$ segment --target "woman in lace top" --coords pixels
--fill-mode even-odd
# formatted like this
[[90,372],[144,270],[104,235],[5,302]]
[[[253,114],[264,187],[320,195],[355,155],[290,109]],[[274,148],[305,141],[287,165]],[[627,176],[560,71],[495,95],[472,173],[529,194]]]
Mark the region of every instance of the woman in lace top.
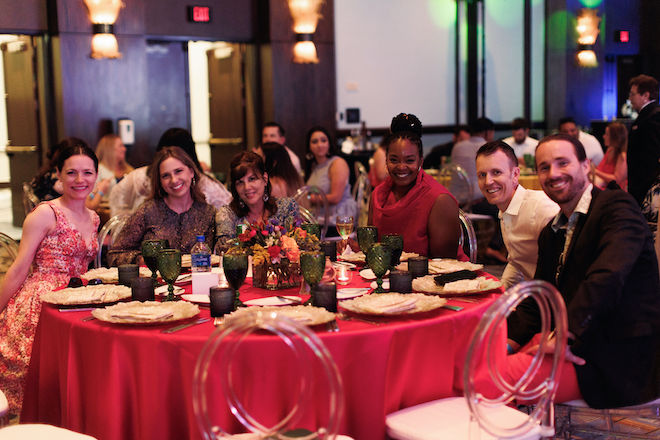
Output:
[[151,184],[153,189],[152,198],[143,203],[133,215],[128,219],[117,240],[109,252],[108,258],[111,266],[135,262],[142,263],[140,252],[141,242],[146,239],[167,239],[171,248],[179,249],[183,253],[189,253],[191,248],[196,242],[196,235],[205,235],[207,244],[212,245],[215,233],[215,208],[206,203],[198,185],[200,172],[188,155],[179,147],[166,147],[158,152],[154,160]]
[[241,224],[254,224],[265,223],[274,217],[283,224],[287,221],[299,217],[298,206],[294,200],[289,198],[276,199],[270,196],[271,192],[271,187],[262,158],[254,152],[244,152],[236,155],[232,160],[230,167],[231,190],[233,198],[231,203],[219,209],[216,218],[217,242],[223,246],[231,239],[236,237],[236,225]]

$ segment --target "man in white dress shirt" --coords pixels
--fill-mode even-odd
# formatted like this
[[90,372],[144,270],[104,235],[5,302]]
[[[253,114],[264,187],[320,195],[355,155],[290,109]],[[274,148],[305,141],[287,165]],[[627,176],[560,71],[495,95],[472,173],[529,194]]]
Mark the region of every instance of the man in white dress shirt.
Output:
[[531,126],[529,120],[521,117],[519,118],[515,118],[512,123],[512,134],[513,135],[502,140],[510,146],[511,146],[517,158],[520,165],[525,165],[524,160],[524,155],[529,154],[534,158],[536,145],[538,144],[538,140],[529,137],[529,132]]
[[501,140],[484,144],[478,151],[476,157],[477,176],[480,189],[488,202],[498,207],[503,240],[508,251],[507,264],[502,276],[503,283],[506,289],[520,281],[533,279],[538,259],[538,239],[540,232],[559,211],[559,206],[547,197],[543,191],[528,190],[517,183],[520,172],[517,158],[512,148]]
[[302,172],[301,163],[299,158],[286,144],[285,132],[282,126],[275,122],[267,122],[262,129],[262,144],[268,142],[276,142],[285,147],[293,165],[300,174]]
[[578,129],[575,120],[571,117],[565,117],[560,119],[559,124],[559,132],[573,137],[579,140],[584,147],[587,157],[594,166],[597,166],[604,157],[604,151],[600,143],[597,138],[590,134]]

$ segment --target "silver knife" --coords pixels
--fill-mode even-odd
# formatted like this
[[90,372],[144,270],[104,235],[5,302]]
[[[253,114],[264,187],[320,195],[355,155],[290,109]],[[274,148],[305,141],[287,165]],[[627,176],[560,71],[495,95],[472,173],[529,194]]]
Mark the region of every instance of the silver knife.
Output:
[[162,330],[161,333],[165,333],[168,334],[176,332],[192,326],[193,326],[206,322],[210,320],[210,318],[200,318],[196,320],[191,322],[182,324],[169,328]]

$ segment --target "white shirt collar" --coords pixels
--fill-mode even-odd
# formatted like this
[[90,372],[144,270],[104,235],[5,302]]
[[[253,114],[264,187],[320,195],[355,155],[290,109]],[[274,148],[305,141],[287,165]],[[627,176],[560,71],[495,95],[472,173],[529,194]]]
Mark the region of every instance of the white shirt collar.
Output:
[[575,220],[571,221],[571,220],[576,218],[576,214],[581,214],[585,215],[588,213],[589,207],[591,203],[592,197],[593,184],[590,183],[586,188],[583,193],[574,210],[569,219],[566,219],[561,210],[558,213],[555,217],[552,223],[552,228],[555,232],[566,224],[575,222]]
[[525,196],[526,189],[521,185],[519,183],[508,206],[504,212],[500,211],[498,215],[501,220],[504,213],[511,215],[518,215],[521,206],[524,200]]

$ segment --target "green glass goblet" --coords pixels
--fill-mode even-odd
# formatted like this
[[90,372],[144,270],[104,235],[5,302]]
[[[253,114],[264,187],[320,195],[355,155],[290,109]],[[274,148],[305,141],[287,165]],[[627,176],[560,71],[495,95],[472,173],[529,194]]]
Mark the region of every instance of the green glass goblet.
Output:
[[168,285],[168,294],[164,301],[175,301],[180,299],[174,295],[174,283],[180,274],[181,270],[181,252],[177,249],[162,249],[159,253],[157,259],[158,264],[157,265],[162,278]]
[[358,244],[365,256],[368,250],[374,243],[378,241],[378,229],[374,226],[366,226],[364,227],[358,227],[356,233],[357,231],[357,236]]
[[385,234],[382,239],[382,243],[390,248],[392,253],[391,258],[391,266],[393,267],[397,266],[400,262],[400,258],[403,251],[404,242],[403,237],[399,234]]
[[228,283],[236,292],[235,305],[237,307],[245,307],[245,304],[240,299],[240,294],[239,289],[243,283],[246,277],[248,269],[248,255],[244,252],[234,252],[230,253],[225,253],[223,257],[223,270]]
[[304,230],[309,234],[315,235],[320,241],[321,237],[321,226],[320,224],[310,223],[304,223],[299,226]]
[[391,249],[382,243],[374,243],[369,249],[366,254],[366,259],[367,263],[374,273],[377,278],[377,287],[374,291],[374,293],[383,293],[386,291],[382,288],[383,278],[390,266],[391,258]]
[[151,278],[155,287],[157,284],[158,255],[163,249],[167,248],[167,240],[161,239],[148,239],[141,242],[141,251],[143,259],[145,263],[152,273]]
[[[300,253],[300,263],[301,273],[306,283],[311,287],[319,283],[323,276],[325,268],[325,255],[323,252],[315,251],[309,251]],[[300,294],[305,293],[304,283],[301,287]]]

